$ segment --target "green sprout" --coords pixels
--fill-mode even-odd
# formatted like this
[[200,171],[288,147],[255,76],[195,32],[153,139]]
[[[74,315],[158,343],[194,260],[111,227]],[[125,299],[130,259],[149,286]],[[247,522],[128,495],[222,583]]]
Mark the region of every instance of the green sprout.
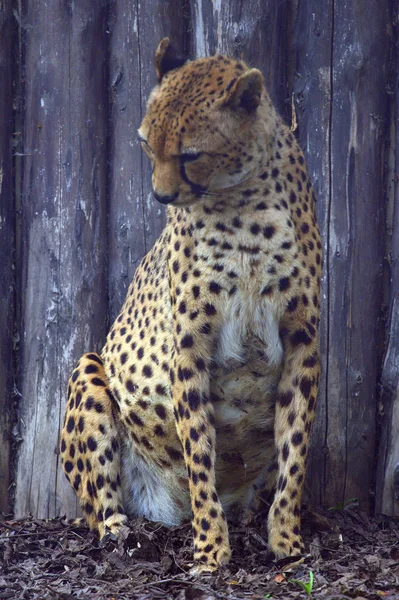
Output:
[[333,506],[327,509],[330,511],[342,511],[348,508],[351,508],[358,505],[358,498],[354,497],[347,500],[343,503],[339,501],[336,506]]
[[313,585],[314,579],[314,575],[312,570],[310,570],[309,573],[309,580],[307,583],[300,580],[292,579],[289,580],[290,583],[299,584],[297,585],[301,586],[308,596],[310,596],[312,592]]

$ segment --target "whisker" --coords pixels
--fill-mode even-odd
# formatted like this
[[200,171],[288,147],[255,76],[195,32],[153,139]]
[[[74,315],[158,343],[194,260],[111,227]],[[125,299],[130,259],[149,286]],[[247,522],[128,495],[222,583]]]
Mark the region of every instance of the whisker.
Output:
[[201,195],[215,197],[219,197],[223,194],[220,192],[213,192],[205,191],[201,193],[203,194]]

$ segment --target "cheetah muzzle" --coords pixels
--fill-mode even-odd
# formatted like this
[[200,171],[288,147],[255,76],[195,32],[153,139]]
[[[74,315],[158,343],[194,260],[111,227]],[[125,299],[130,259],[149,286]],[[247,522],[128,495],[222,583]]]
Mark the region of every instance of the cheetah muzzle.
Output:
[[313,420],[319,376],[318,340],[319,294],[322,255],[313,194],[302,153],[292,134],[279,118],[265,89],[261,73],[242,62],[222,56],[186,61],[178,59],[168,39],[162,40],[156,52],[157,86],[152,90],[139,132],[139,140],[152,165],[152,182],[156,199],[168,206],[167,223],[157,242],[138,267],[119,315],[109,333],[101,355],[90,353],[83,356],[71,375],[61,447],[64,472],[77,494],[88,525],[101,536],[117,535],[130,516],[139,515],[170,525],[192,518],[196,571],[213,570],[230,560],[230,549],[226,515],[239,506],[244,518],[257,509],[258,502],[271,493],[273,499],[268,518],[268,545],[277,557],[301,554],[304,550],[300,530],[300,506],[310,430]]

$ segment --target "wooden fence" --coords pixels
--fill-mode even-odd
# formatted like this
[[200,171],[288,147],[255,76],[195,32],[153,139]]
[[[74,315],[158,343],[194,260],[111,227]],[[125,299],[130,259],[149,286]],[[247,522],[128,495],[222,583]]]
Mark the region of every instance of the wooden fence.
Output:
[[287,122],[297,121],[296,133],[305,153],[318,200],[317,210],[324,241],[325,265],[323,281],[321,343],[323,374],[309,462],[308,493],[312,502],[333,507],[355,496],[363,509],[399,515],[399,173],[398,10],[395,0],[187,0],[59,0],[0,0],[0,507],[21,516],[30,512],[40,517],[76,513],[76,500],[59,468],[58,441],[64,405],[66,380],[74,363],[84,351],[101,349],[108,327],[116,315],[138,261],[151,246],[162,228],[164,212],[151,196],[149,167],[136,142],[136,134],[154,78],[153,54],[158,41],[167,34],[180,50],[194,56],[222,52],[241,57],[263,71],[272,99]]

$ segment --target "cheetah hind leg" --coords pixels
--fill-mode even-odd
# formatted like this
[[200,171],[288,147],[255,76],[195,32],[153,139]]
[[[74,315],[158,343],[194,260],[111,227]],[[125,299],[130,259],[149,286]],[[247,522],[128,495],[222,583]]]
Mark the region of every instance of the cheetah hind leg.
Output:
[[97,532],[103,543],[110,538],[115,539],[124,534],[127,517],[123,509],[120,470],[120,453],[115,414],[118,409],[107,386],[107,381],[102,361],[98,354],[90,353],[82,357],[70,377],[68,388],[68,398],[60,448],[62,465],[66,476],[76,493],[84,515],[90,529]]

